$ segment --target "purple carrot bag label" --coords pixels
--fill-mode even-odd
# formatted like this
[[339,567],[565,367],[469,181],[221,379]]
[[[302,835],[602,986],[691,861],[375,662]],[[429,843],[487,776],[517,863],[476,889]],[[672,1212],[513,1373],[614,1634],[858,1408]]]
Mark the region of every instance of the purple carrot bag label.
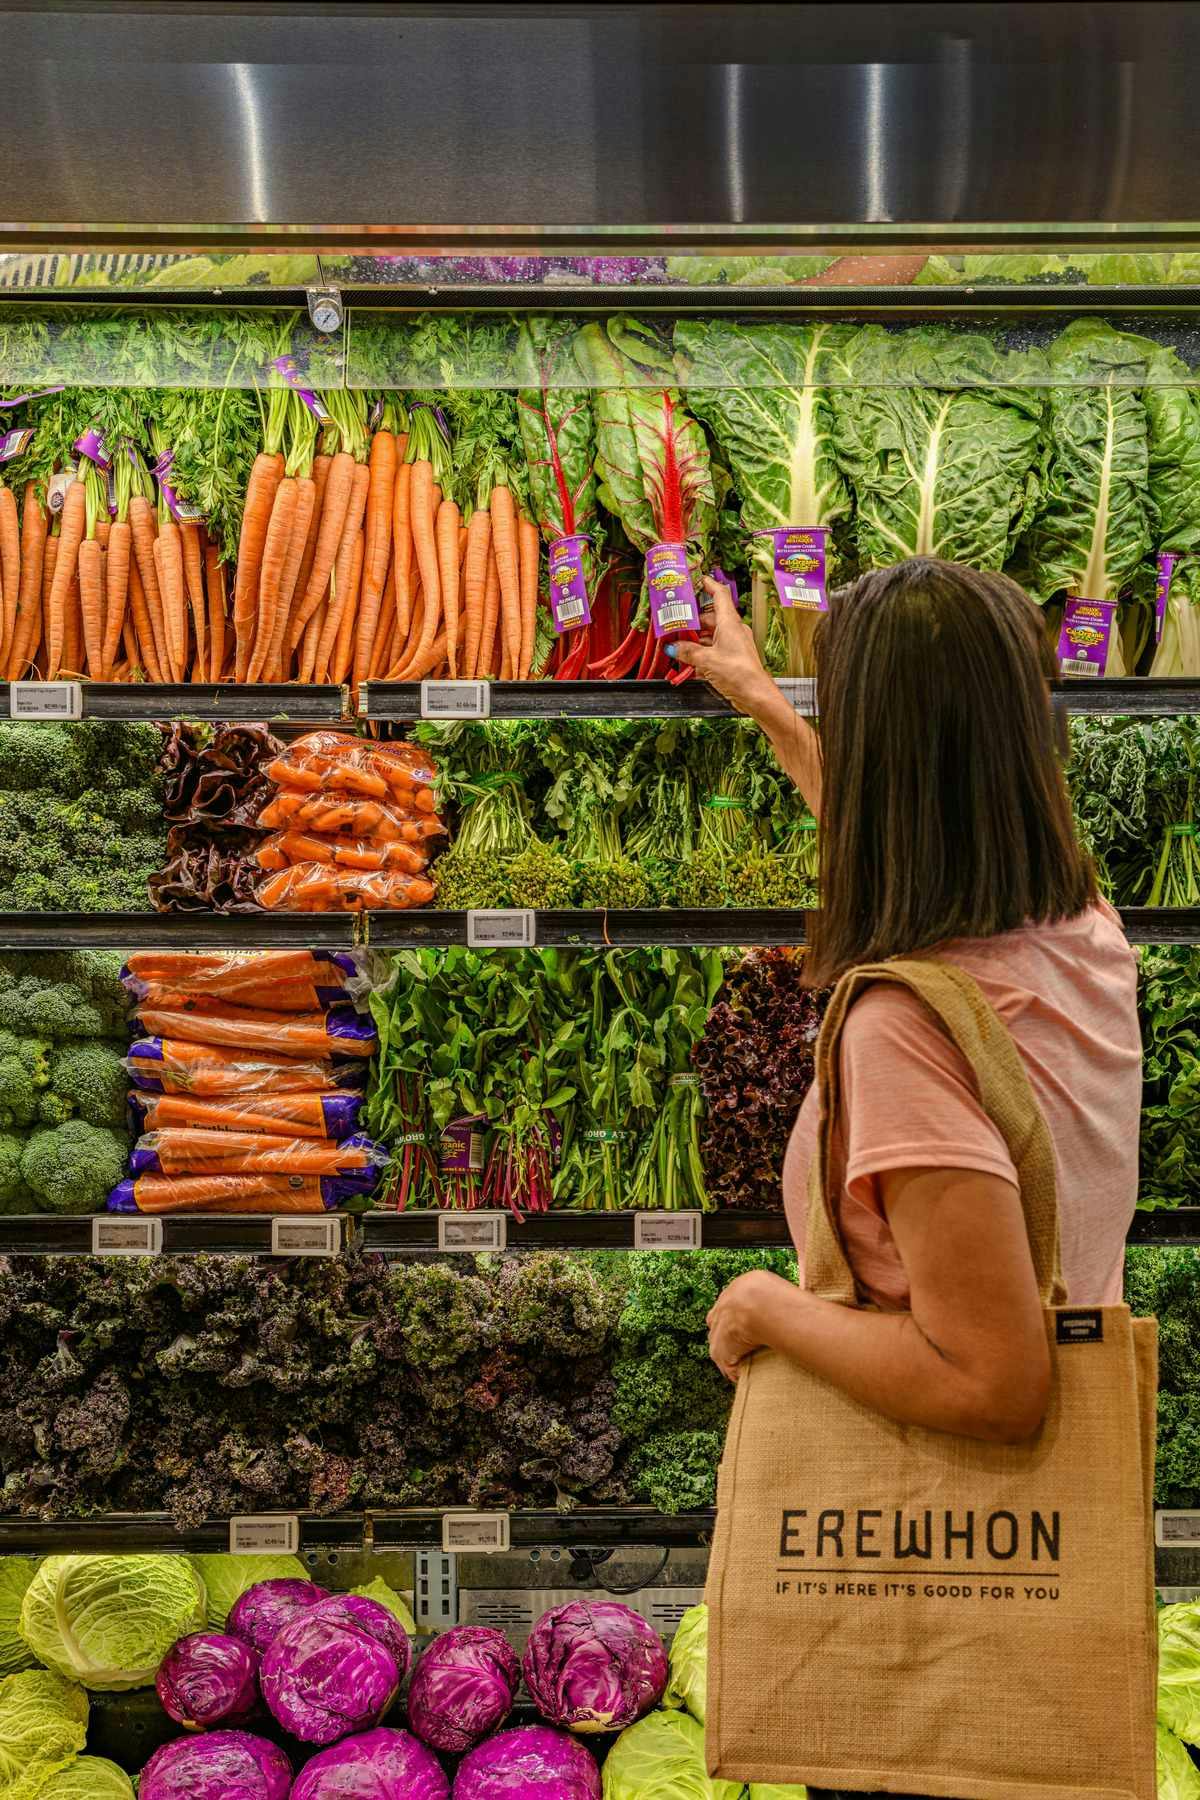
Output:
[[1162,639],[1170,590],[1178,554],[1171,552],[1159,552],[1157,558],[1157,573],[1155,603],[1155,645],[1159,644]]
[[591,624],[591,614],[583,559],[584,547],[592,541],[585,533],[556,539],[550,544],[548,552],[549,598],[554,629],[557,635]]
[[281,377],[286,384],[296,392],[312,414],[321,423],[329,422],[330,414],[314,392],[303,385],[303,379],[296,358],[289,354],[272,360],[271,366]]
[[21,454],[27,447],[35,435],[33,427],[15,428],[4,434],[0,434],[0,463],[6,462]]
[[92,461],[100,470],[106,472],[111,469],[112,458],[102,433],[92,426],[75,440],[73,447],[76,452]]
[[755,532],[752,536],[771,540],[773,548],[773,577],[780,605],[819,612],[828,611],[826,543],[828,528],[783,527]]
[[1057,652],[1060,674],[1064,676],[1097,678],[1105,675],[1116,606],[1116,602],[1069,598],[1065,606]]
[[684,545],[663,543],[650,546],[645,563],[653,632],[656,639],[686,631],[699,631],[700,615]]
[[173,467],[174,451],[167,450],[155,462],[152,472],[159,483],[161,494],[173,519],[178,523],[200,522],[203,518],[203,511],[194,505],[180,500],[176,491],[167,479]]

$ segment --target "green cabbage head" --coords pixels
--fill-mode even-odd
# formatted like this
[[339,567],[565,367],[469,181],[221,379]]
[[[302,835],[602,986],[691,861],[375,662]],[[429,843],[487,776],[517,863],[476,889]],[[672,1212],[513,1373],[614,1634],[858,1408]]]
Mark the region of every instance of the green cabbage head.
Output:
[[708,1617],[706,1605],[701,1604],[687,1610],[681,1618],[670,1648],[670,1675],[664,1699],[666,1705],[685,1708],[701,1724],[705,1723],[707,1683]]
[[605,1761],[603,1772],[603,1800],[744,1800],[744,1786],[710,1777],[706,1772],[703,1727],[686,1712],[661,1710],[651,1713],[621,1733]]
[[12,1674],[0,1681],[0,1800],[40,1800],[49,1779],[70,1765],[86,1744],[89,1704],[83,1688],[50,1671],[39,1669]]
[[35,1659],[19,1634],[19,1622],[24,1596],[38,1566],[37,1560],[18,1556],[0,1557],[0,1677],[34,1667]]
[[410,1637],[416,1637],[417,1627],[412,1614],[402,1597],[379,1576],[369,1584],[352,1589],[351,1593],[371,1599],[392,1613]]
[[310,1579],[309,1571],[297,1557],[286,1555],[235,1556],[227,1554],[194,1555],[190,1560],[205,1587],[207,1599],[207,1625],[210,1630],[224,1632],[229,1611],[245,1591],[262,1581],[278,1579]]
[[751,1784],[747,1791],[749,1800],[806,1800],[807,1790],[804,1785],[778,1784]]
[[1200,1744],[1200,1603],[1190,1602],[1165,1607],[1158,1613],[1159,1659],[1157,1716],[1160,1724],[1188,1743]]
[[149,1685],[166,1653],[179,1637],[204,1628],[206,1621],[205,1585],[187,1557],[169,1555],[51,1556],[43,1562],[26,1591],[20,1622],[21,1636],[40,1663],[97,1691],[119,1691]]
[[116,1764],[107,1759],[83,1756],[55,1776],[39,1791],[38,1800],[134,1800],[134,1790],[130,1777]]
[[1192,1762],[1185,1745],[1175,1736],[1160,1725],[1157,1729],[1157,1782],[1158,1800],[1200,1800],[1200,1772]]

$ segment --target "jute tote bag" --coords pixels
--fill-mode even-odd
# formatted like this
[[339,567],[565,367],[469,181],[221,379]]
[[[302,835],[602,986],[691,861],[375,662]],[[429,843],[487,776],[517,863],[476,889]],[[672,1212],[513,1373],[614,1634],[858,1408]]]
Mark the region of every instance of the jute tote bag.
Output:
[[807,1233],[807,1286],[841,1305],[856,1304],[854,1281],[835,1226],[839,1040],[849,1004],[869,982],[896,981],[922,997],[974,1068],[985,1109],[1005,1138],[1017,1169],[1054,1372],[1046,1422],[1030,1443],[1005,1447],[891,1423],[771,1351],[755,1353],[739,1380],[718,1486],[718,1518],[709,1575],[708,1761],[711,1773],[735,1779],[986,1800],[1156,1800],[1154,1689],[1156,1664],[1151,1527],[1157,1325],[1132,1318],[1126,1306],[1064,1309],[1054,1160],[1048,1131],[1009,1033],[968,974],[948,964],[912,960],[860,967],[837,987],[818,1048],[823,1105]]

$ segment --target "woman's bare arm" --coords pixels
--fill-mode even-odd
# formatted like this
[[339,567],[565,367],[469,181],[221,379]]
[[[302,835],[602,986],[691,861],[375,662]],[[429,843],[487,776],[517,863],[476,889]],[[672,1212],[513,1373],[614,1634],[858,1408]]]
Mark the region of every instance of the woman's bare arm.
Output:
[[808,721],[798,714],[763,667],[750,628],[741,620],[725,585],[706,578],[704,585],[711,597],[714,627],[711,643],[695,644],[682,640],[669,646],[667,654],[680,662],[689,664],[740,712],[756,721],[765,731],[781,765],[802,794],[814,816],[820,816],[821,766],[818,736]]
[[711,1355],[732,1380],[743,1357],[762,1346],[775,1349],[892,1420],[992,1441],[1017,1443],[1033,1434],[1044,1416],[1050,1384],[1049,1354],[1019,1196],[1010,1182],[965,1169],[896,1170],[881,1177],[885,1210],[910,1282],[911,1312],[893,1313],[859,1310],[823,1301],[780,1278],[758,1270],[731,1282],[709,1315]]

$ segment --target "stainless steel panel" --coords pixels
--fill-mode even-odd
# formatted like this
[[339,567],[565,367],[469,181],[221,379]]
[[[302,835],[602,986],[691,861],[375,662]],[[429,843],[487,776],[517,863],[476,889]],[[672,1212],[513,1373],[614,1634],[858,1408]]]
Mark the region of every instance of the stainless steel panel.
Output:
[[802,239],[891,241],[1094,237],[1124,227],[1148,241],[1153,226],[1196,229],[1195,169],[1200,148],[1200,9],[1195,4],[444,6],[101,4],[0,6],[0,62],[10,103],[0,173],[0,244],[52,241],[212,244],[286,234],[299,244],[564,247],[794,244]]

